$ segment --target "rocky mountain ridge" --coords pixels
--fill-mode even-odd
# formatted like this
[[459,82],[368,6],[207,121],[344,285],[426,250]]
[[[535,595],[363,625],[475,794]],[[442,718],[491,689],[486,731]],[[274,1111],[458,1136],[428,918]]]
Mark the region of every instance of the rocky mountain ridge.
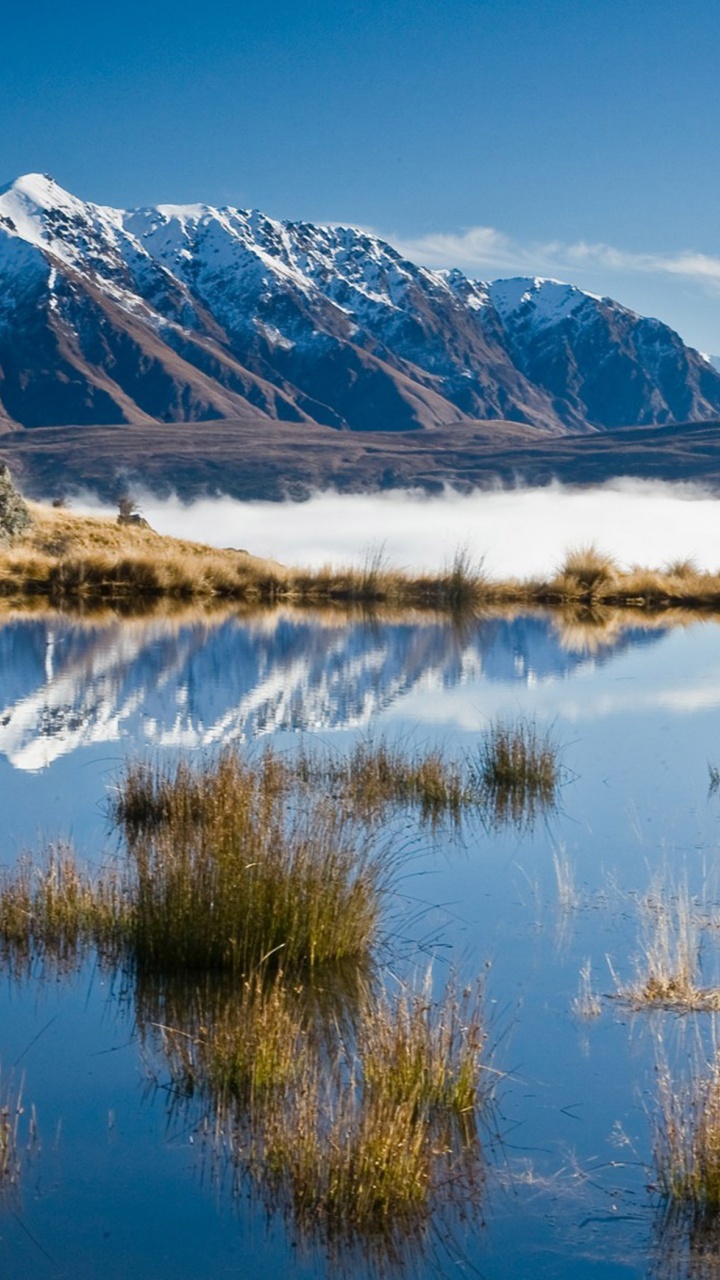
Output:
[[641,318],[619,304],[554,281],[527,278],[484,284],[457,271],[441,272],[414,265],[379,238],[356,228],[276,221],[256,211],[165,205],[127,212],[84,202],[44,175],[28,175],[0,190],[0,428],[122,423],[148,424],[229,419],[258,425],[273,420],[364,431],[433,428],[480,420],[510,420],[556,435],[625,425],[701,421],[720,416],[720,372],[659,321]]

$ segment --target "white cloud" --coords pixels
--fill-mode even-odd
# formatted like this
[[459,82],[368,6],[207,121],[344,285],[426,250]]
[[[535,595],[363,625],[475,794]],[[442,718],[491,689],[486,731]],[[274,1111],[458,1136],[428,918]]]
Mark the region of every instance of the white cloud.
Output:
[[631,252],[602,243],[548,241],[521,243],[492,227],[475,226],[458,233],[437,233],[411,239],[391,235],[390,240],[408,258],[437,268],[454,266],[491,275],[500,272],[525,275],[567,275],[578,269],[681,277],[716,290],[720,289],[720,258],[687,249],[673,254]]
[[210,542],[218,546],[239,546],[289,564],[318,568],[327,563],[363,565],[380,546],[389,564],[417,570],[439,570],[451,563],[457,548],[465,548],[474,560],[484,559],[486,570],[496,576],[544,576],[558,566],[569,547],[593,543],[625,564],[659,565],[673,559],[693,558],[700,567],[717,570],[720,557],[717,543],[718,501],[715,495],[691,484],[620,480],[595,489],[570,489],[556,484],[543,488],[460,494],[449,490],[438,497],[408,491],[346,495],[325,491],[302,503],[258,501],[242,503],[228,498],[205,498],[185,507],[179,500],[139,495],[143,513],[158,532]]

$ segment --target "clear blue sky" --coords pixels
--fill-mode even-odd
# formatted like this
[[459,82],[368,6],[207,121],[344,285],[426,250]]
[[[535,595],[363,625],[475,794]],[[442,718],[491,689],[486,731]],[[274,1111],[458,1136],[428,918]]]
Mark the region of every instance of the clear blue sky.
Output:
[[456,264],[481,277],[538,273],[571,280],[671,322],[694,346],[720,353],[720,170],[715,149],[720,117],[720,4],[711,0],[431,0],[281,0],[265,5],[220,0],[128,0],[123,4],[37,0],[30,9],[7,5],[0,30],[0,183],[27,171],[44,170],[81,197],[122,206],[173,201],[252,205],[278,217],[350,222],[373,228],[431,265]]

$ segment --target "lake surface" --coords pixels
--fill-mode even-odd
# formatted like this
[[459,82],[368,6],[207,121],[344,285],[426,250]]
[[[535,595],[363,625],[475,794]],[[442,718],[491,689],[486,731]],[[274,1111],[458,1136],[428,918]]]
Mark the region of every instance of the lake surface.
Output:
[[[560,745],[564,779],[559,809],[530,828],[492,828],[477,818],[436,837],[401,813],[386,828],[407,856],[390,904],[392,938],[383,964],[485,978],[494,1099],[481,1126],[486,1168],[480,1212],[437,1223],[407,1272],[424,1276],[467,1274],[492,1278],[716,1275],[716,1270],[692,1271],[685,1257],[687,1239],[667,1225],[654,1183],[652,1132],[659,1045],[674,1067],[689,1063],[695,1038],[712,1036],[711,1015],[634,1012],[616,998],[616,979],[629,981],[642,948],[641,901],[660,875],[669,895],[684,882],[706,918],[717,912],[720,797],[709,792],[708,763],[720,764],[720,632],[715,622],[665,623],[607,616],[600,624],[558,615],[493,616],[461,623],[418,616],[361,618],[281,611],[259,615],[86,621],[47,615],[10,617],[0,625],[0,862],[53,840],[70,840],[83,857],[98,862],[117,848],[107,820],[108,799],[127,758],[209,754],[223,744],[271,741],[289,752],[308,740],[342,753],[361,735],[385,736],[419,748],[438,743],[455,757],[476,750],[482,730],[499,718],[530,717]],[[0,1198],[0,1267],[6,1276],[93,1278],[237,1277],[363,1275],[372,1268],[301,1244],[283,1217],[270,1215],[211,1158],[198,1116],[181,1123],[161,1068],[141,1040],[133,1005],[122,983],[90,963],[67,976],[4,977],[0,997],[0,1056],[3,1084],[24,1077],[25,1108],[36,1107],[39,1139],[25,1160],[18,1194]],[[573,1008],[586,962],[603,1010],[584,1019]],[[720,932],[709,923],[701,931],[704,982],[714,978]]]

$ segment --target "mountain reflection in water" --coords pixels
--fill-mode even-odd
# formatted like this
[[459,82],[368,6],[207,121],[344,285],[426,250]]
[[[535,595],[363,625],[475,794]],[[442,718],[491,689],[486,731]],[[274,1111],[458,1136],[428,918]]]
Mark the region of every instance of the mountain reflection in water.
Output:
[[335,613],[306,613],[284,609],[247,618],[230,615],[89,622],[62,615],[14,616],[0,627],[0,751],[17,769],[38,770],[81,747],[128,738],[145,746],[198,748],[284,730],[321,730],[362,727],[414,690],[447,690],[479,680],[528,684],[565,679],[580,669],[605,663],[631,646],[655,644],[672,624],[666,620],[641,624],[633,614],[489,616],[462,620],[417,615],[346,618]]

